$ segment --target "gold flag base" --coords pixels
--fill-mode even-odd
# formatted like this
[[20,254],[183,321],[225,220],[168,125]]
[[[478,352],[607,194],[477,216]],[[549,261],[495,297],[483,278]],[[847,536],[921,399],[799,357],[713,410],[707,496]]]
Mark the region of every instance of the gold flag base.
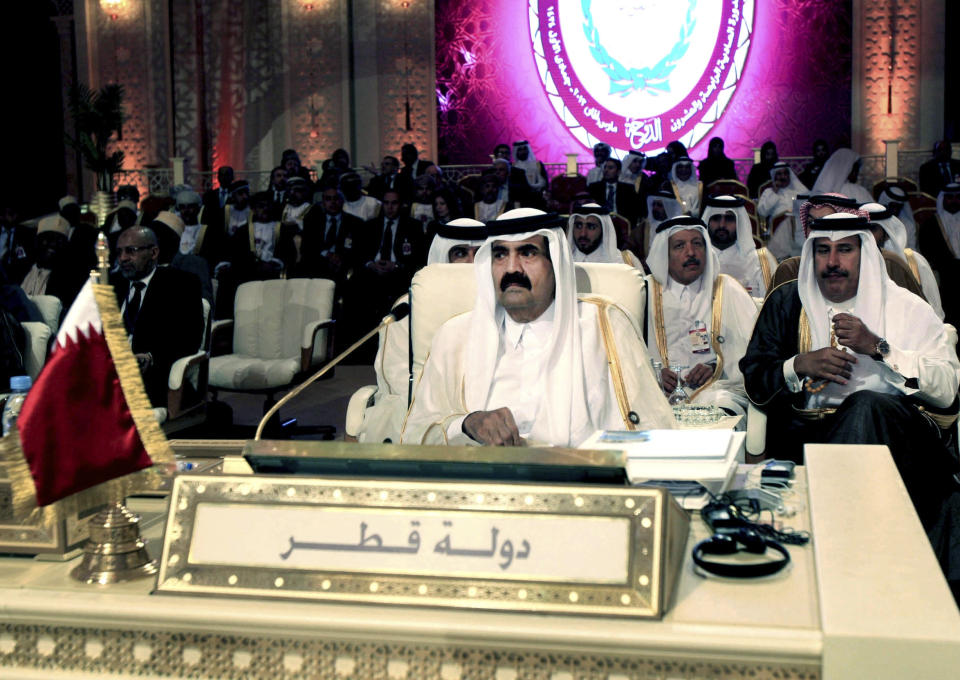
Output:
[[157,572],[157,563],[149,557],[145,544],[140,535],[139,523],[140,518],[118,501],[91,518],[89,526],[90,537],[84,547],[82,563],[71,571],[71,576],[78,581],[103,585],[133,580],[153,575]]

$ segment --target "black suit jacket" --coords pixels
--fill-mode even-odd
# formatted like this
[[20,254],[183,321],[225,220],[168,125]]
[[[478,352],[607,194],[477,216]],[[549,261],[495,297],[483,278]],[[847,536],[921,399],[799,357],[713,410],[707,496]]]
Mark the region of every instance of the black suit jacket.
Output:
[[[406,271],[410,275],[425,264],[426,258],[423,229],[419,222],[408,217],[397,217],[396,232],[393,245],[393,252],[399,269]],[[380,247],[383,236],[385,221],[385,217],[378,217],[367,221],[359,231],[353,241],[355,267],[362,267],[368,262],[378,260]]]
[[416,174],[412,174],[411,166],[404,166],[400,169],[399,173],[412,180],[423,175],[428,167],[429,167],[435,164],[431,161],[422,159],[418,159]]
[[[412,181],[409,176],[398,173],[393,181],[393,189],[399,192],[403,203],[409,203],[412,199],[414,191]],[[370,181],[367,187],[367,193],[381,201],[388,188],[386,178],[382,175],[376,175]]]
[[[171,365],[177,359],[198,351],[202,337],[203,317],[199,279],[193,274],[169,267],[158,267],[143,298],[132,336],[132,350],[135,354],[149,352],[153,357],[153,362],[143,376],[147,393],[153,406],[166,406],[168,377]],[[116,276],[113,280],[118,303],[121,310],[129,292],[130,282],[121,276]]]
[[[919,170],[919,189],[924,192],[934,197],[938,195],[947,182],[943,175],[943,171],[941,167],[941,163],[934,158],[922,164]],[[952,178],[956,178],[960,173],[960,160],[950,158],[947,162],[949,166],[949,171]]]
[[[636,224],[639,213],[639,204],[637,195],[633,186],[627,183],[618,181],[616,192],[616,213],[624,217],[630,222],[631,226]],[[606,203],[606,182],[601,181],[590,184],[587,189],[595,202],[603,207]]]
[[23,279],[31,267],[35,256],[34,251],[36,243],[36,229],[19,225],[15,225],[12,240],[0,261],[0,280],[5,283],[17,284]]
[[[304,218],[303,231],[301,235],[300,260],[292,273],[288,272],[288,277],[329,278],[335,280],[354,264],[354,239],[363,232],[364,222],[358,218],[345,212],[340,212],[338,229],[334,243],[334,251],[339,258],[325,257],[322,252],[327,249],[326,240],[327,221],[328,217],[319,206],[310,210]],[[339,259],[339,266],[333,261]]]

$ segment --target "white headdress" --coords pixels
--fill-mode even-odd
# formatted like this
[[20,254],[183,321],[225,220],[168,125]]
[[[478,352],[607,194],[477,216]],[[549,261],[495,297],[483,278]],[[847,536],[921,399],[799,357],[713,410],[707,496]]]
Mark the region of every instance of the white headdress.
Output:
[[427,264],[449,263],[449,250],[458,245],[465,245],[473,247],[479,247],[485,242],[487,230],[483,222],[467,218],[459,218],[439,226],[428,251]]
[[[568,241],[574,262],[594,262],[623,263],[623,258],[617,247],[617,241],[616,232],[609,211],[595,203],[588,203],[574,210],[568,219],[567,226]],[[579,249],[574,238],[574,224],[577,217],[584,218],[588,216],[599,218],[602,229],[601,243],[593,252],[586,254]]]
[[[487,240],[477,253],[475,260],[477,299],[471,320],[470,333],[465,351],[472,365],[464,380],[464,399],[468,412],[486,409],[497,361],[500,338],[500,325],[505,313],[498,305],[491,274],[492,247],[493,241],[521,241],[538,235],[546,237],[556,283],[552,332],[543,354],[544,383],[543,400],[537,414],[537,429],[545,436],[537,437],[558,444],[576,445],[592,433],[593,428],[587,396],[576,292],[575,269],[558,217],[532,208],[521,208],[507,212],[487,225],[490,231]],[[591,353],[598,352],[597,348],[588,348]]]

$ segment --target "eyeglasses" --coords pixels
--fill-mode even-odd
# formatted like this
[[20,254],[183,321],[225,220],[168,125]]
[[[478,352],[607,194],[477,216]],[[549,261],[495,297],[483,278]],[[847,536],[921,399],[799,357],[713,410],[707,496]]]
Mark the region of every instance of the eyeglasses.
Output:
[[141,246],[134,246],[118,247],[118,254],[134,255],[141,251],[156,247],[151,245],[145,245]]

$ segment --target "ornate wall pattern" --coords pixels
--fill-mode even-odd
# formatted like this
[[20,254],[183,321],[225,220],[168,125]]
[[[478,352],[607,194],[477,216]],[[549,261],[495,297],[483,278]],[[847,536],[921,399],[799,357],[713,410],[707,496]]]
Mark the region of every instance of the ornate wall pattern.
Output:
[[[167,85],[167,22],[166,3],[162,0],[122,3],[112,16],[103,11],[99,3],[88,0],[86,7],[91,34],[87,36],[92,55],[90,83],[95,88],[110,83],[119,83],[125,87],[124,107],[127,118],[116,147],[125,151],[124,167],[128,169],[168,164],[170,155],[169,116],[170,109]],[[148,188],[145,184],[139,188],[145,194]]]
[[287,92],[292,146],[299,151],[304,164],[310,165],[317,160],[329,158],[334,149],[346,146],[347,126],[344,119],[345,105],[343,84],[348,78],[344,56],[348,47],[346,29],[344,0],[314,3],[292,2],[286,5],[285,21],[287,28],[285,52],[288,59],[288,81]]
[[[379,92],[379,137],[381,154],[399,155],[401,144],[413,141],[423,158],[436,159],[437,153],[434,142],[436,108],[433,35],[435,29],[434,4],[431,0],[376,0],[377,68]],[[410,107],[410,130],[407,130],[407,105],[408,95]],[[361,130],[359,134],[370,134]]]
[[861,74],[860,99],[862,103],[860,146],[860,153],[882,153],[885,139],[900,139],[903,148],[914,149],[932,145],[932,140],[921,140],[919,115],[921,78],[921,51],[920,38],[921,0],[881,0],[861,3]]

